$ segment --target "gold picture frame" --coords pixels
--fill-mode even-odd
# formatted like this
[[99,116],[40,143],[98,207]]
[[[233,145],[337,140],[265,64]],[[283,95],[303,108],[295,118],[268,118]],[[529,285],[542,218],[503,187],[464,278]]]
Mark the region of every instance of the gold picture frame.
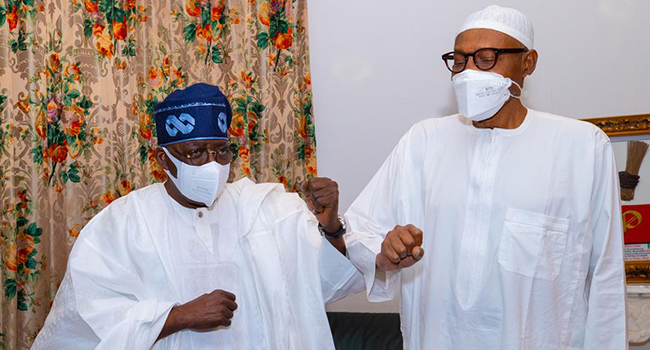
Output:
[[592,123],[600,128],[610,137],[643,135],[650,134],[650,114],[641,114],[637,115],[632,115],[582,119],[585,121]]
[[[628,141],[632,139],[636,139],[641,140],[646,139],[643,135],[647,135],[650,140],[650,114],[639,114],[637,115],[632,115],[584,119],[584,121],[589,122],[597,126],[607,134],[612,140],[612,142],[623,141]],[[646,284],[650,283],[650,260],[642,260],[640,261],[626,261],[625,264],[627,283],[641,283]]]
[[628,283],[640,283],[647,284],[650,280],[650,261],[625,261],[626,279]]

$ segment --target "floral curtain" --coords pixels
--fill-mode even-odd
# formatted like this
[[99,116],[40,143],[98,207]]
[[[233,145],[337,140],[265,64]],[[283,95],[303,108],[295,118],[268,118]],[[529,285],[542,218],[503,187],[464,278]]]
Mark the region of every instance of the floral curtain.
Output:
[[45,319],[64,273],[69,252],[83,225],[113,200],[143,186],[166,178],[151,154],[156,139],[152,106],[174,90],[195,82],[207,82],[220,86],[232,102],[234,115],[231,131],[231,140],[236,159],[232,166],[234,179],[247,176],[257,181],[281,182],[290,190],[307,177],[317,173],[308,46],[306,0],[1,0],[0,5],[0,189],[2,224],[0,231],[0,293],[0,349],[28,349]]

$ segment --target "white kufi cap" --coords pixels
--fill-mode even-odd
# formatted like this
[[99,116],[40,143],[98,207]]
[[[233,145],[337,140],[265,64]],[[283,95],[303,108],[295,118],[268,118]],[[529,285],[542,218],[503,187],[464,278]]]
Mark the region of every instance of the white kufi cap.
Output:
[[534,49],[534,35],[533,26],[525,15],[519,11],[511,8],[506,8],[495,5],[491,5],[483,10],[475,12],[468,16],[460,29],[459,34],[470,29],[490,29],[498,31],[508,35],[518,40],[529,49]]

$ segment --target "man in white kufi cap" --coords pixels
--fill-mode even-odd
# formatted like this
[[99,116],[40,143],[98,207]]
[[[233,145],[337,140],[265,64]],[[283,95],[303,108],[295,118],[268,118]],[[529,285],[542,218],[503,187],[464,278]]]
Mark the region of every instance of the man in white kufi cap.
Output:
[[622,252],[623,239],[617,174],[610,141],[601,130],[588,123],[527,109],[519,99],[526,77],[534,72],[537,61],[532,24],[520,11],[492,5],[467,17],[456,38],[454,50],[441,56],[452,77],[459,114],[425,120],[411,127],[346,214],[350,232],[345,237],[348,254],[355,265],[364,273],[369,301],[391,300],[401,288],[401,324],[406,349],[511,350],[586,349],[626,350],[625,279]]

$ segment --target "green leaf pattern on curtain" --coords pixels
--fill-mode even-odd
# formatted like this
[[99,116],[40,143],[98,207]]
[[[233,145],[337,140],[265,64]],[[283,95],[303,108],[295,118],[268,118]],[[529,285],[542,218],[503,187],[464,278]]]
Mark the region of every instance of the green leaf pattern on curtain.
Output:
[[167,178],[153,157],[156,136],[153,106],[172,91],[196,82],[207,82],[220,86],[230,99],[233,107],[231,138],[235,159],[231,167],[233,180],[246,176],[256,181],[281,182],[290,190],[295,190],[300,182],[316,174],[316,155],[307,29],[307,5],[305,0],[5,0],[0,2],[0,188],[2,223],[0,227],[0,349],[28,349],[44,321],[66,268],[67,256],[82,228],[90,219],[114,200],[134,190]]

